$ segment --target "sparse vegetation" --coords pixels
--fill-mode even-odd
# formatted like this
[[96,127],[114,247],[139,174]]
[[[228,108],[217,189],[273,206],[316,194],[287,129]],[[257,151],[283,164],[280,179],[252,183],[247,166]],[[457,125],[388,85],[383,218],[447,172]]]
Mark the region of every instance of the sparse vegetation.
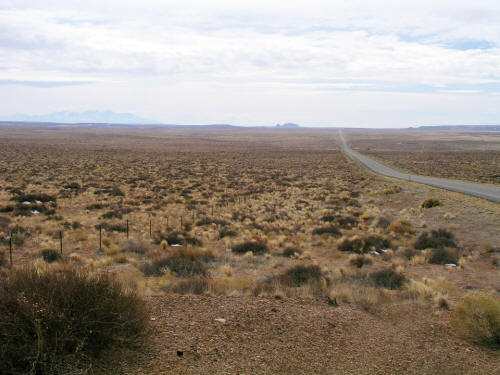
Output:
[[256,255],[266,253],[268,250],[267,246],[265,243],[256,241],[248,241],[236,245],[232,247],[232,251],[235,253],[240,254],[244,254],[248,252],[251,252]]

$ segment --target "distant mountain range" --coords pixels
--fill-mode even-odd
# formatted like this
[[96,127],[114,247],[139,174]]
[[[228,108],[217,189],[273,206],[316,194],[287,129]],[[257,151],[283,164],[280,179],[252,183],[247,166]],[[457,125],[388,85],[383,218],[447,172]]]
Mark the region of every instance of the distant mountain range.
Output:
[[33,115],[17,114],[6,119],[7,120],[21,122],[34,122],[51,123],[74,124],[81,124],[85,123],[90,124],[104,123],[109,124],[160,124],[156,121],[141,118],[131,113],[117,113],[110,111],[101,111],[89,110],[91,111],[79,112],[74,112],[66,111],[40,115]]

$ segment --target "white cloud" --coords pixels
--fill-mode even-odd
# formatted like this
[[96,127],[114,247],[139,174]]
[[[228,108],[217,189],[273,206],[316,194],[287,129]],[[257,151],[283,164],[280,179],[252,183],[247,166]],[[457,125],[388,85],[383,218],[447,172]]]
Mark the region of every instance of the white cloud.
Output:
[[[19,0],[0,3],[0,81],[10,83],[25,95],[32,111],[41,90],[53,97],[52,102],[37,106],[40,111],[52,111],[68,100],[61,95],[70,92],[77,96],[90,95],[87,106],[105,105],[115,109],[125,103],[131,106],[123,109],[169,122],[185,122],[193,117],[191,108],[198,108],[199,122],[211,117],[216,122],[264,122],[283,115],[277,108],[302,100],[305,114],[318,109],[313,102],[326,103],[334,95],[357,101],[350,112],[354,120],[361,115],[355,112],[370,107],[367,96],[386,95],[384,91],[412,91],[442,101],[442,95],[466,94],[488,96],[479,85],[500,85],[500,26],[495,16],[500,10],[498,1],[428,1],[410,2],[373,0],[329,1],[192,1],[103,1],[69,2],[49,0],[44,2]],[[176,98],[176,108],[166,111],[159,101],[155,107],[134,92],[180,93],[184,104]],[[230,100],[236,111],[220,107],[217,97],[253,100],[239,104]],[[260,108],[258,113],[250,106],[263,96],[276,110]],[[336,119],[322,107],[317,121],[326,124]],[[15,111],[4,102],[0,106],[0,115]],[[416,111],[408,123],[425,117]],[[70,88],[60,86],[65,83],[86,83]],[[490,48],[469,49],[480,42]],[[404,102],[399,100],[392,103],[402,106]],[[24,81],[30,86],[18,88]],[[379,113],[380,121],[388,114]],[[114,99],[105,93],[113,91]]]

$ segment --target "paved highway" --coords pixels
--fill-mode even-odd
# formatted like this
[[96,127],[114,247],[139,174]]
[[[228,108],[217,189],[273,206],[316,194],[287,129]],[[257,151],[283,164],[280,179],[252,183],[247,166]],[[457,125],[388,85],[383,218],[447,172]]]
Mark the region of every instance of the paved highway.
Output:
[[405,173],[391,168],[371,158],[361,154],[351,149],[347,144],[340,129],[339,133],[343,146],[345,152],[352,157],[358,160],[371,170],[376,173],[386,176],[419,183],[460,193],[489,200],[495,202],[500,203],[500,186],[489,184],[481,184],[441,178],[430,177]]

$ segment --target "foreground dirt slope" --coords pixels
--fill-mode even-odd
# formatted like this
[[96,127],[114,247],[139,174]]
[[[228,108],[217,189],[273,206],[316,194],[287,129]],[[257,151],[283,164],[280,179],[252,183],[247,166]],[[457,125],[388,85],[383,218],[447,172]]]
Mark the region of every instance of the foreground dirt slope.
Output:
[[[124,363],[124,373],[129,374],[498,374],[500,367],[500,359],[497,352],[472,345],[456,337],[446,322],[448,312],[414,304],[391,306],[374,314],[352,308],[348,305],[333,307],[323,301],[309,300],[214,296],[168,296],[152,298],[154,309],[152,313],[154,330],[153,341],[136,357],[129,357],[129,363]],[[219,318],[226,319],[225,323],[214,320]],[[177,351],[182,351],[182,356],[178,355]]]

